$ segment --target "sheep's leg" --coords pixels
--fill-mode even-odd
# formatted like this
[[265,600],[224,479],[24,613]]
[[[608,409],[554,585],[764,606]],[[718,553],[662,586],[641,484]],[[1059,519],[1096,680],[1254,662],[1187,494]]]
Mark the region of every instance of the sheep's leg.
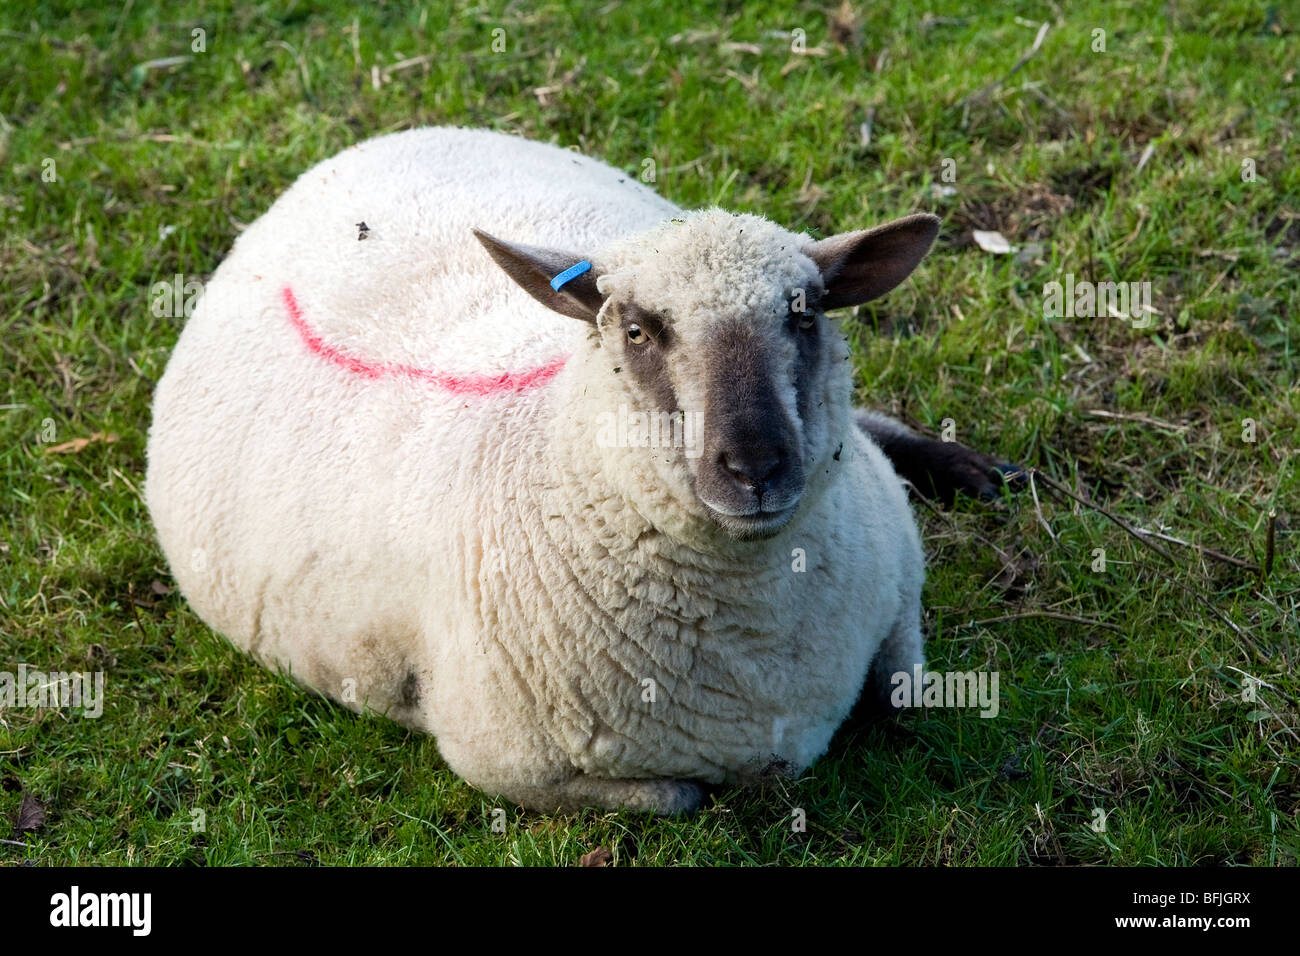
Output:
[[563,754],[547,750],[545,741],[529,740],[526,730],[516,735],[501,734],[500,745],[485,752],[479,745],[482,739],[439,735],[439,748],[449,767],[474,786],[488,793],[497,794],[536,813],[575,812],[587,807],[647,811],[664,817],[693,812],[702,805],[705,795],[705,785],[691,780],[667,778],[611,778],[577,771]]
[[866,410],[858,410],[856,418],[859,428],[878,445],[900,476],[912,484],[920,494],[951,504],[958,493],[989,500],[998,497],[1000,485],[1007,483],[1016,488],[1023,480],[1023,469],[955,442],[939,441],[918,435],[892,418]]
[[695,812],[703,802],[705,794],[703,786],[690,780],[668,779],[655,779],[605,778],[584,774],[580,774],[565,781],[556,788],[557,808],[567,810],[588,806],[651,812],[662,817]]
[[495,786],[483,780],[473,781],[484,790],[496,793],[528,809],[543,813],[560,812],[576,812],[587,807],[617,810],[647,811],[664,817],[695,812],[703,803],[705,792],[704,785],[689,780],[660,778],[607,778],[579,772],[569,777],[544,784],[520,785],[517,781]]
[[914,613],[900,618],[880,647],[871,665],[859,708],[871,713],[888,714],[897,711],[891,699],[898,684],[894,675],[905,674],[911,682],[917,667],[924,668],[924,641],[919,619],[919,605]]

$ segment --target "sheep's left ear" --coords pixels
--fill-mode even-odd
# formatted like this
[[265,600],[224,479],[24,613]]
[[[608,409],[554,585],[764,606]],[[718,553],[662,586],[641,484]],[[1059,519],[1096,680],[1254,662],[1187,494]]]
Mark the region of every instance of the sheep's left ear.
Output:
[[595,286],[599,274],[591,268],[564,281],[557,290],[551,282],[562,273],[583,261],[583,257],[568,253],[519,243],[509,243],[474,228],[473,233],[496,263],[523,289],[535,299],[556,312],[594,324],[604,299]]
[[902,282],[916,267],[929,249],[939,231],[940,218],[927,214],[916,214],[867,230],[845,233],[814,242],[805,252],[819,267],[827,290],[820,303],[822,309],[831,309],[860,304],[884,295]]

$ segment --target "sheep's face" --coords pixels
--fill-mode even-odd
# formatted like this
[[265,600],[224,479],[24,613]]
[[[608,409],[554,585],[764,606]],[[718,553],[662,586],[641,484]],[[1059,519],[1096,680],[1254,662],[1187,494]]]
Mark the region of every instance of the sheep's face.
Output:
[[555,310],[592,321],[591,347],[609,369],[608,408],[593,425],[602,444],[618,443],[650,466],[675,499],[732,539],[774,536],[796,515],[810,475],[838,452],[851,426],[851,370],[843,337],[825,310],[870,299],[897,285],[924,255],[938,226],[934,217],[913,217],[868,233],[852,233],[817,242],[757,217],[707,209],[614,244],[594,256],[598,266],[553,290],[548,280],[578,260],[573,256],[505,244],[480,235],[491,254],[521,286]]
[[[601,349],[622,371],[617,394],[660,425],[660,449],[649,449],[685,479],[695,503],[716,526],[735,538],[773,535],[796,514],[811,466],[830,452],[828,436],[847,422],[849,384],[843,339],[818,307],[825,288],[815,263],[802,252],[798,237],[758,218],[715,214],[706,220],[676,224],[637,249],[643,257],[599,280],[608,297],[598,321]],[[662,441],[663,423],[682,423],[667,443]]]

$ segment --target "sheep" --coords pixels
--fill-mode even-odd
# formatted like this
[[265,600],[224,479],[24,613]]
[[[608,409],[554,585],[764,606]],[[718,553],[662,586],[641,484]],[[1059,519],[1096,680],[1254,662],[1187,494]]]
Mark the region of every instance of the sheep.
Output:
[[[712,787],[750,784],[775,768],[797,774],[819,757],[860,696],[887,700],[890,675],[922,665],[922,550],[904,487],[873,433],[924,475],[925,441],[887,419],[854,411],[847,344],[828,311],[876,298],[905,279],[931,246],[939,221],[925,214],[817,241],[754,215],[682,210],[617,169],[560,148],[484,130],[422,128],[364,141],[308,171],[242,234],[207,285],[155,391],[144,497],[178,587],[202,621],[265,664],[355,711],[374,711],[433,736],[448,767],[478,789],[546,813],[595,806],[673,814],[696,809]],[[984,491],[992,458],[952,445],[938,470],[971,492]],[[671,440],[648,442],[644,424],[665,412]],[[599,431],[623,412],[637,427]]]

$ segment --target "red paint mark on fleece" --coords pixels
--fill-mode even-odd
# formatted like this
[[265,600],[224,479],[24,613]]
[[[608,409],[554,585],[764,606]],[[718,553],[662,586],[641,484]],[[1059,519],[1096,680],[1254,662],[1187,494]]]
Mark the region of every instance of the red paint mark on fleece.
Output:
[[307,322],[290,287],[284,286],[282,295],[291,323],[303,342],[313,354],[353,374],[372,379],[390,376],[400,376],[426,382],[452,394],[482,396],[525,391],[546,384],[561,370],[567,361],[567,357],[560,357],[541,367],[518,372],[507,372],[494,375],[457,375],[395,363],[375,362],[350,355],[324,341],[320,333]]

